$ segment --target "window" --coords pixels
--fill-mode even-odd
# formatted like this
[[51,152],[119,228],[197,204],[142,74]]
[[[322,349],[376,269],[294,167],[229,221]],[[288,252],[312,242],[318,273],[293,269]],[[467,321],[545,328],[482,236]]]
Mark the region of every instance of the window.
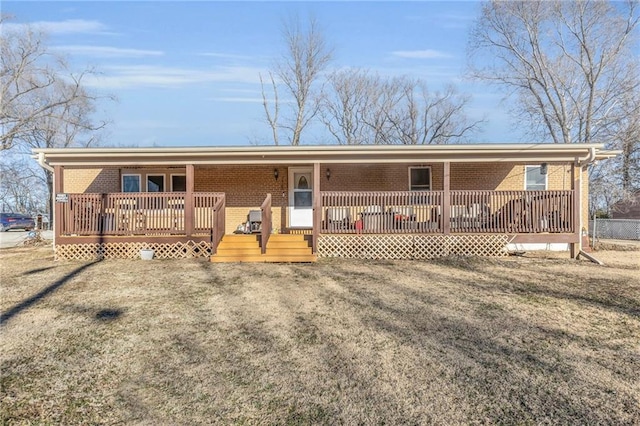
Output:
[[140,175],[135,174],[122,174],[122,192],[140,192],[141,186],[141,179]]
[[525,166],[525,190],[529,191],[540,190],[547,190],[547,175],[542,173],[541,166]]
[[147,175],[147,192],[164,192],[164,175]]
[[431,167],[409,167],[409,175],[410,191],[424,191],[431,190]]
[[171,190],[175,192],[186,192],[186,175],[171,175]]

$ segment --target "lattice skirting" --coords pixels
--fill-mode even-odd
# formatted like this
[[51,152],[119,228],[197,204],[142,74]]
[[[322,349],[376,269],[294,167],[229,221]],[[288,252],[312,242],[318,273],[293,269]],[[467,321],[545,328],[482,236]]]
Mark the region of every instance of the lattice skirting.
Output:
[[154,250],[154,257],[160,259],[209,257],[211,254],[210,244],[204,241],[200,242],[189,241],[187,242],[165,243],[106,243],[84,244],[72,244],[56,245],[55,250],[55,256],[56,260],[87,260],[116,258],[123,259],[140,259],[140,249],[148,248]]
[[506,246],[512,238],[507,235],[482,235],[478,234],[462,235],[410,235],[406,234],[372,235],[363,234],[357,235],[335,235],[321,235],[318,239],[318,256],[323,257],[336,257],[374,259],[426,259],[451,255],[472,256],[487,256],[494,257],[507,255]]

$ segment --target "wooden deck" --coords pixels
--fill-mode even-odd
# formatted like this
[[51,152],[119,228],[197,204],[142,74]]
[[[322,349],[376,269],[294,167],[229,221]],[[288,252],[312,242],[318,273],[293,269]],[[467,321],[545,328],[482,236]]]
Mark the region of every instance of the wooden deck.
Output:
[[[579,221],[576,191],[444,191],[351,192],[316,192],[313,204],[313,227],[308,228],[308,235],[287,234],[286,227],[278,234],[271,233],[271,194],[266,194],[260,209],[262,216],[262,233],[251,235],[232,235],[225,227],[226,193],[146,193],[68,194],[68,200],[55,206],[60,215],[56,220],[56,247],[62,247],[75,258],[84,258],[85,253],[121,252],[131,256],[137,246],[153,245],[159,250],[180,257],[194,253],[199,256],[211,256],[211,261],[300,262],[315,261],[321,236],[342,236],[346,238],[323,239],[334,242],[327,246],[344,248],[363,240],[346,237],[364,235],[377,236],[369,239],[371,245],[396,247],[398,252],[407,251],[401,245],[434,247],[433,252],[439,252],[438,244],[450,245],[468,241],[495,241],[491,238],[479,239],[478,235],[490,236],[506,236],[513,243],[577,243],[580,237],[577,225]],[[380,253],[390,253],[386,250],[375,249]],[[247,212],[258,206],[247,206]],[[339,252],[356,253],[354,249]],[[430,238],[440,236],[453,238]]]

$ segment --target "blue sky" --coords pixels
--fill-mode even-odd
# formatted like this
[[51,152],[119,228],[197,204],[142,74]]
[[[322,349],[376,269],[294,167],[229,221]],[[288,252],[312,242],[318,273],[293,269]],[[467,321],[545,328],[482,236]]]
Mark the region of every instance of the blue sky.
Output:
[[[311,13],[316,17],[335,52],[331,68],[360,67],[388,76],[407,75],[424,79],[432,91],[452,82],[462,91],[474,99],[467,110],[469,116],[487,121],[476,142],[522,142],[524,137],[513,130],[500,94],[493,87],[464,79],[468,31],[479,11],[479,2],[438,1],[406,2],[224,2],[213,1],[179,2],[159,1],[125,2],[92,1],[66,2],[2,1],[2,12],[13,15],[13,24],[30,23],[40,25],[49,32],[51,48],[67,55],[77,69],[93,65],[102,75],[86,81],[93,91],[117,96],[117,103],[103,102],[98,106],[112,122],[105,138],[107,144],[123,146],[161,146],[246,145],[253,143],[269,143],[269,129],[264,119],[258,73],[265,75],[275,59],[283,52],[280,31],[282,20],[296,14],[304,19]],[[331,143],[318,126],[302,136],[305,144]]]

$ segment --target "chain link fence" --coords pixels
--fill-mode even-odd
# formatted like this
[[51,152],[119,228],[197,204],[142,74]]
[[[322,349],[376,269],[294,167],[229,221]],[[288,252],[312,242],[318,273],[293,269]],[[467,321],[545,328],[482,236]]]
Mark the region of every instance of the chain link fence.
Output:
[[589,237],[593,238],[595,230],[595,237],[599,239],[610,239],[633,240],[640,240],[640,220],[636,219],[597,219],[589,221]]

